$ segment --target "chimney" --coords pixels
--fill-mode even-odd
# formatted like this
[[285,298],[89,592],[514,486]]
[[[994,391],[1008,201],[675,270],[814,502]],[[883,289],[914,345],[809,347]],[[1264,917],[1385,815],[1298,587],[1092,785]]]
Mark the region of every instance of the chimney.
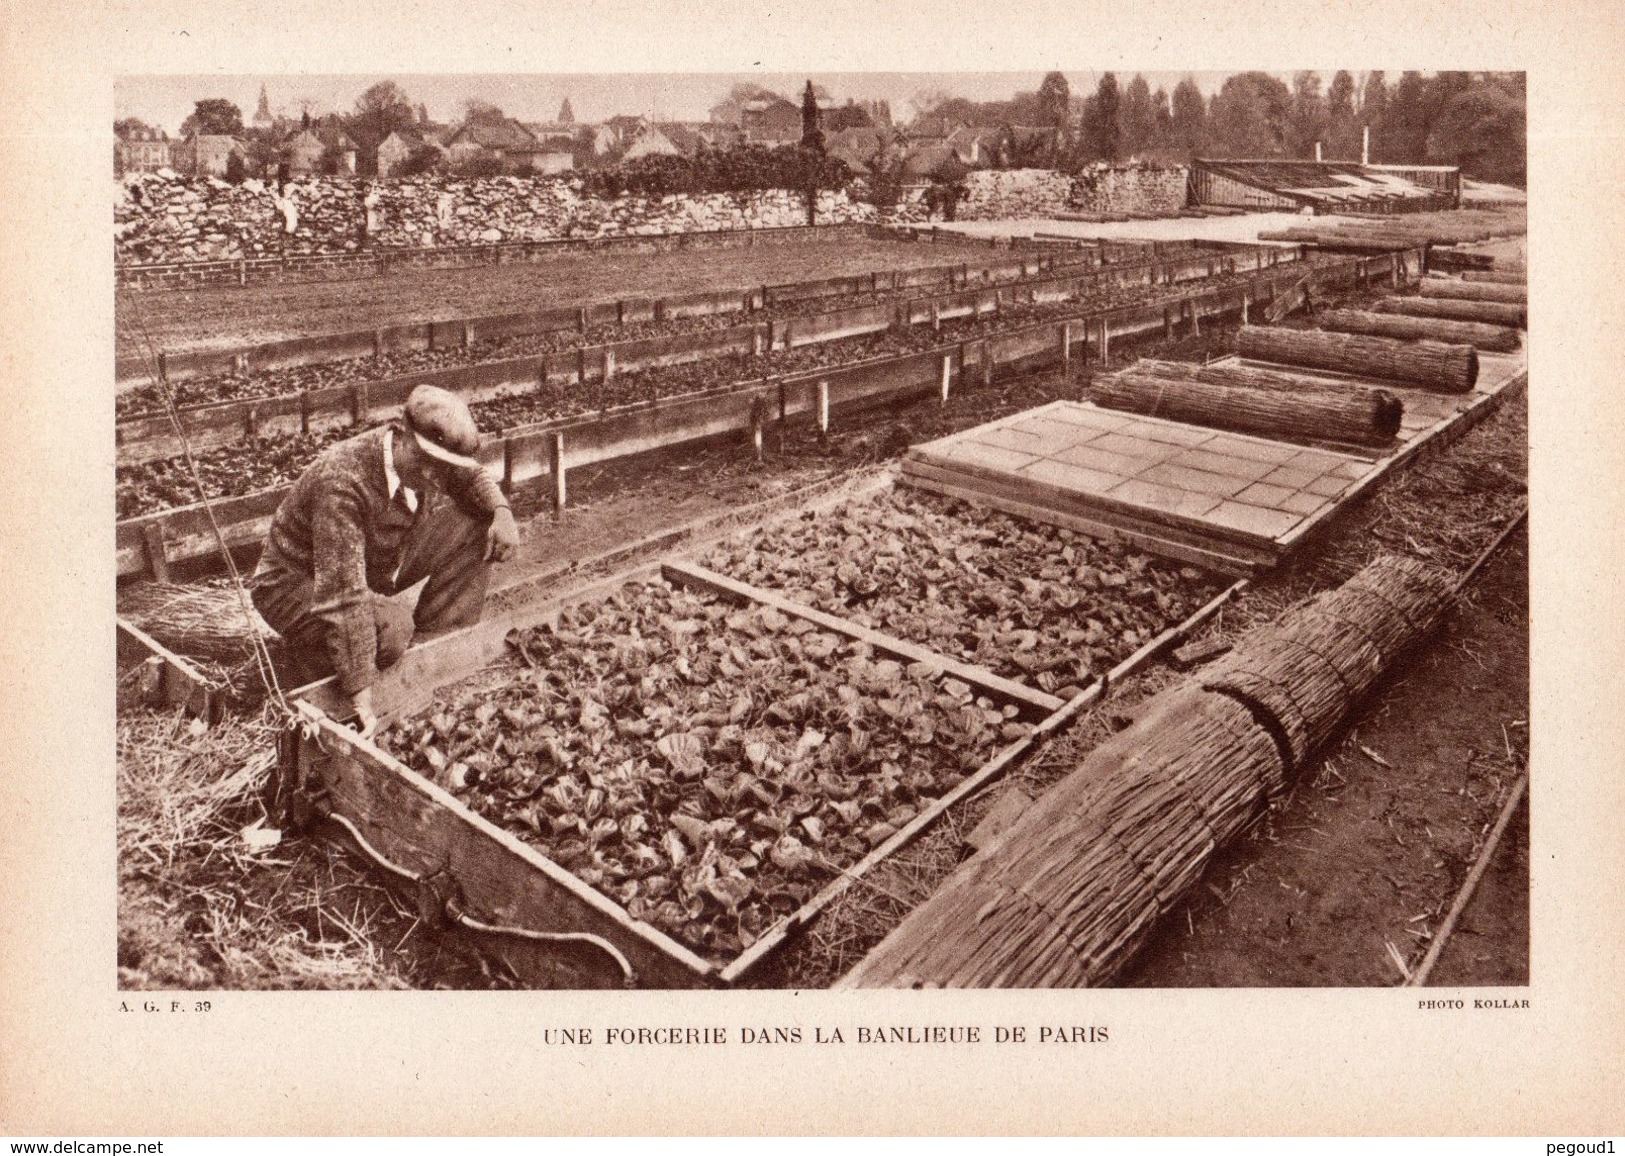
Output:
[[1365,125],[1363,131],[1362,158],[1362,165],[1366,166],[1370,166],[1370,125]]
[[1314,147],[1315,159],[1316,163],[1320,163],[1323,161],[1322,148],[1322,142],[1316,140]]

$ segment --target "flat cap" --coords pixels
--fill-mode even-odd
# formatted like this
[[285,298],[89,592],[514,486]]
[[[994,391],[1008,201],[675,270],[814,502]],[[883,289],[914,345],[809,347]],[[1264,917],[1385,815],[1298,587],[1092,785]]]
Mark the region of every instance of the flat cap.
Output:
[[405,422],[420,447],[431,457],[464,468],[479,468],[479,463],[475,457],[480,445],[480,434],[467,404],[458,396],[444,389],[430,385],[419,385],[411,392],[404,409]]

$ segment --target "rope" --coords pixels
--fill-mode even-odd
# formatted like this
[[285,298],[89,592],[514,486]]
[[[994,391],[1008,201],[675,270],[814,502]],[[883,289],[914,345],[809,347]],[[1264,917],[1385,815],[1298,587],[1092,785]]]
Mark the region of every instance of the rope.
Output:
[[[487,923],[474,917],[462,908],[455,898],[448,898],[444,904],[444,911],[448,919],[470,930],[546,943],[579,942],[595,947],[612,958],[622,972],[624,986],[631,987],[636,985],[636,972],[629,960],[616,946],[603,937],[587,932],[543,932],[511,925]],[[355,824],[335,810],[325,817],[341,826],[352,838],[363,853],[383,869],[415,885],[425,885],[427,876],[394,862],[370,843]]]
[[121,293],[140,335],[148,368],[158,385],[166,413],[182,445],[183,456],[233,585],[248,633],[257,673],[268,697],[287,718],[294,719],[295,713],[280,685],[269,650],[256,624],[256,617],[240,571],[230,551],[210,498],[206,491],[166,372],[161,368],[155,343],[131,292],[122,288]]

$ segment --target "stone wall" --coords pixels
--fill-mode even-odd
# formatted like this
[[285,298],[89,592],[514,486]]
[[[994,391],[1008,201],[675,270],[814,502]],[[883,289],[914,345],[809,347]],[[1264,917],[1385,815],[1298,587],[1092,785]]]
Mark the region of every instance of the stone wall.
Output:
[[[581,195],[579,178],[505,177],[470,179],[425,176],[374,181],[314,176],[295,179],[281,189],[256,179],[233,185],[214,178],[187,179],[164,173],[139,173],[118,182],[115,210],[115,257],[118,265],[164,264],[407,249],[427,249],[503,243],[786,227],[806,224],[802,196],[782,189],[747,195],[625,196],[611,200]],[[1075,176],[1047,170],[974,171],[966,177],[967,196],[955,214],[962,219],[1022,219],[1072,212],[1170,212],[1184,204],[1185,169],[1119,167],[1090,170]],[[816,220],[821,224],[912,222],[926,218],[917,190],[897,208],[884,212],[842,190],[820,194]]]
[[1044,169],[1013,169],[1009,170],[972,170],[963,180],[968,194],[957,206],[956,217],[962,220],[977,220],[1047,218],[1068,210],[1072,180],[1067,174]]
[[[429,176],[376,181],[314,176],[292,180],[279,192],[273,184],[252,179],[235,186],[216,179],[190,180],[158,174],[135,174],[120,181],[115,212],[115,256],[118,264],[156,264],[409,248],[433,248],[518,242],[799,226],[807,222],[802,196],[782,189],[747,195],[628,196],[607,200],[580,195],[577,183],[566,179],[511,177],[456,179]],[[821,225],[920,219],[924,213],[912,205],[886,215],[842,190],[819,194],[817,223]]]
[[1141,165],[1093,166],[1073,175],[1042,169],[972,171],[965,179],[967,194],[955,214],[965,220],[1042,218],[1071,213],[1173,213],[1185,206],[1187,170],[1182,167],[1156,167]]
[[1184,166],[1162,167],[1136,165],[1132,166],[1091,166],[1074,177],[1070,202],[1076,211],[1093,213],[1174,213],[1186,206],[1188,170]]

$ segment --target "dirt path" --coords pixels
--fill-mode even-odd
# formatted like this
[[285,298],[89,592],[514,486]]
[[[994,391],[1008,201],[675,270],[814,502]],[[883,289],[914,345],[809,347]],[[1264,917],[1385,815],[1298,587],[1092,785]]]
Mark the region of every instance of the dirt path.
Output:
[[[1516,532],[1475,581],[1440,633],[1383,685],[1381,693],[1356,714],[1343,741],[1305,770],[1288,802],[1213,863],[1196,894],[1164,920],[1121,983],[1137,987],[1383,986],[1403,979],[1388,944],[1414,968],[1454,898],[1525,763],[1529,721],[1527,552],[1523,532]],[[1431,986],[1461,983],[1526,983],[1528,979],[1528,843],[1510,831],[1490,881],[1445,952]]]
[[997,255],[985,243],[921,244],[876,240],[834,240],[660,253],[563,253],[538,263],[434,270],[399,270],[361,279],[118,293],[114,302],[118,353],[142,352],[147,339],[164,351],[233,347],[257,342],[447,318],[543,309],[601,301],[792,282],[869,271],[993,260]]

